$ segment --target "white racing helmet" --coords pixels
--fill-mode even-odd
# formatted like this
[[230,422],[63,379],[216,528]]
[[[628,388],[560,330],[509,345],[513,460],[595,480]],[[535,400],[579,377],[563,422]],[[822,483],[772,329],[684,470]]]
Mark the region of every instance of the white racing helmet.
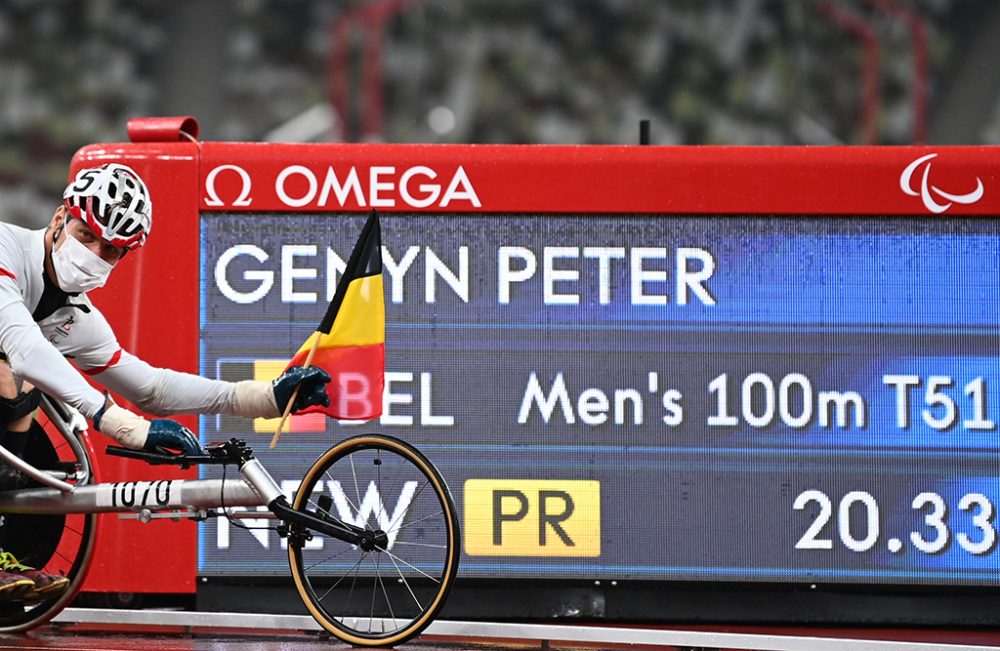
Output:
[[152,205],[147,187],[135,171],[125,165],[110,163],[99,167],[82,169],[67,187],[63,195],[66,206],[72,216],[85,221],[92,230],[108,242],[129,250],[141,247],[150,231],[152,222]]

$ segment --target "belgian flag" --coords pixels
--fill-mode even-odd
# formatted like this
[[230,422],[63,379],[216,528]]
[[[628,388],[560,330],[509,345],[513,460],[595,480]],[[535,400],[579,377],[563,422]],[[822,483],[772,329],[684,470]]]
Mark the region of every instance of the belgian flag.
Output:
[[[312,406],[298,413],[322,412],[336,419],[367,420],[381,416],[384,381],[384,349],[385,323],[381,252],[381,232],[377,213],[373,209],[352,252],[335,294],[319,327],[296,352],[288,366],[318,366],[327,371],[333,380],[326,385],[330,406]],[[280,424],[272,446],[281,432]]]

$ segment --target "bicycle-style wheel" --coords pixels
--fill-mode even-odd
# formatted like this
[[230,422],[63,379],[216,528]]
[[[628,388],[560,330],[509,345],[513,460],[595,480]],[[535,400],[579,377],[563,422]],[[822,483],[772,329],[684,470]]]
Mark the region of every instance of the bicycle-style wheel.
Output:
[[[97,525],[97,514],[44,515],[40,514],[16,514],[6,513],[4,517],[3,549],[12,553],[21,563],[71,579],[68,587],[53,597],[29,600],[7,596],[0,604],[0,633],[18,632],[28,630],[48,621],[69,604],[81,588],[87,573],[94,548]],[[43,415],[44,427],[35,421],[33,425],[23,459],[40,469],[54,470],[81,469],[79,484],[94,484],[93,452],[85,438],[78,438],[72,446],[66,440]]]
[[311,614],[327,631],[343,641],[358,646],[394,646],[420,633],[433,619],[442,606],[456,575],[460,552],[460,534],[454,505],[446,484],[434,466],[421,453],[407,443],[388,436],[369,434],[346,439],[323,454],[307,472],[292,504],[296,510],[306,511],[335,524],[346,522],[373,532],[372,541],[356,546],[313,531],[309,541],[292,536],[287,547],[295,586]]

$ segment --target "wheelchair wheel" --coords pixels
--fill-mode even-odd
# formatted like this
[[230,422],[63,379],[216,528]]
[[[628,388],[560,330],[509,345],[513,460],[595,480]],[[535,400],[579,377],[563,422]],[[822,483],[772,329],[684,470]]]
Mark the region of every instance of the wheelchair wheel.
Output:
[[459,527],[451,494],[437,470],[421,453],[407,443],[388,436],[369,434],[346,439],[323,454],[307,472],[292,506],[332,522],[349,522],[375,533],[373,544],[355,546],[316,532],[304,537],[292,536],[287,547],[295,587],[312,615],[326,630],[344,642],[357,646],[395,646],[420,633],[440,611],[456,575],[460,552]]
[[[95,545],[97,514],[38,515],[2,513],[4,522],[0,547],[16,556],[20,563],[54,574],[66,576],[70,581],[68,588],[52,598],[32,601],[8,597],[0,602],[0,634],[28,630],[48,621],[69,604],[81,588],[87,572]],[[46,423],[45,427],[34,421],[23,459],[40,469],[86,468],[86,476],[81,483],[94,483],[93,467],[93,453],[86,439],[78,439],[81,444],[74,449],[44,415],[39,417]],[[81,461],[79,451],[85,457]]]

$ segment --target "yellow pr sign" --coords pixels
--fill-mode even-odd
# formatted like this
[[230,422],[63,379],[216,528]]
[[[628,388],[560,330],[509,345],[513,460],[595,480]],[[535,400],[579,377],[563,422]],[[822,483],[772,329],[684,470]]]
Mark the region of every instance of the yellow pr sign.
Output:
[[465,551],[471,556],[537,556],[598,557],[601,549],[600,482],[595,480],[521,480],[469,479],[464,483]]

